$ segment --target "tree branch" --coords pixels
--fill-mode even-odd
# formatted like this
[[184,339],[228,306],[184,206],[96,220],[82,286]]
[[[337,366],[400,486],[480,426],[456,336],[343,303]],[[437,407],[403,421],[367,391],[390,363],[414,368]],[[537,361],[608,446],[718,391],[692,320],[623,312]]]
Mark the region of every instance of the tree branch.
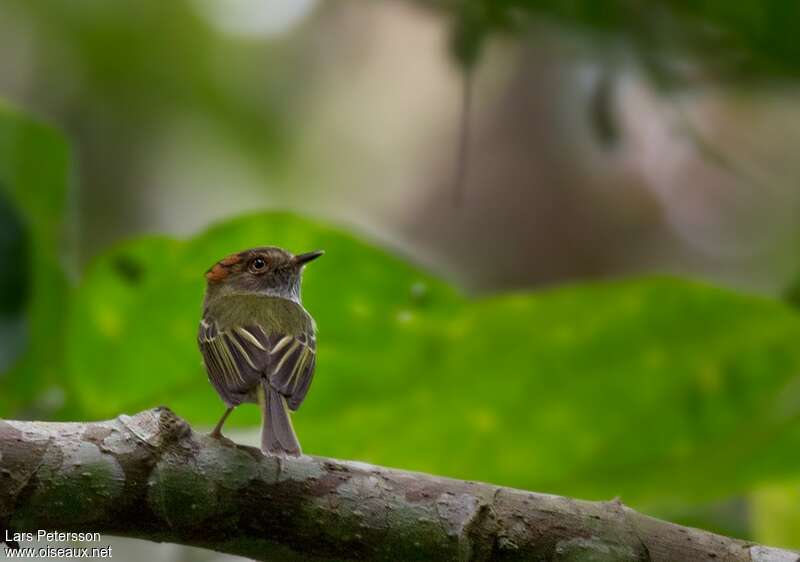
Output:
[[260,451],[194,433],[187,423],[164,407],[108,421],[85,423],[0,421],[0,533],[9,528],[17,532],[38,530],[87,531],[192,545],[262,560],[488,560],[721,561],[800,562],[799,555],[664,522],[637,513],[618,502],[589,502],[382,468],[361,463],[313,457],[292,458],[264,457]]

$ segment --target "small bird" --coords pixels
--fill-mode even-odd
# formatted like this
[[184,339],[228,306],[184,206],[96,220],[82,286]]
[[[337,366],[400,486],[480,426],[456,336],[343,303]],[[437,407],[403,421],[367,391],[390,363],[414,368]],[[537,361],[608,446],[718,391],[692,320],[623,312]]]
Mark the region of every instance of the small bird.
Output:
[[244,402],[257,402],[262,410],[261,448],[264,453],[296,456],[301,454],[300,445],[291,422],[289,410],[296,411],[306,396],[314,373],[316,361],[316,324],[302,305],[300,294],[302,270],[306,264],[322,255],[322,250],[296,255],[277,247],[259,247],[233,254],[219,261],[206,272],[207,285],[198,337],[198,341],[209,380],[228,407],[210,435],[220,439],[223,425],[234,408]]

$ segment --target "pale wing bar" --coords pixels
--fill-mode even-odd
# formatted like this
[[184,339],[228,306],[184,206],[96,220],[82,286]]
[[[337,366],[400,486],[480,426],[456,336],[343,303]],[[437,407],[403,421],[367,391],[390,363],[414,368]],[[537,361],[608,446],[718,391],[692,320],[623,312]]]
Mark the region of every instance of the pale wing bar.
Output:
[[247,400],[258,383],[266,366],[266,338],[260,340],[253,334],[253,330],[238,329],[230,331],[219,331],[215,323],[204,318],[201,322],[198,337],[198,342],[206,367],[208,378],[221,397],[228,405],[235,406]]
[[294,337],[286,336],[276,343],[273,353],[274,357],[270,364],[271,368],[269,380],[271,385],[283,395],[287,397],[287,403],[291,410],[295,410],[300,406],[307,392],[312,380],[316,361],[316,343],[314,337],[308,334],[302,334]]
[[288,406],[293,410],[297,409],[303,401],[312,380],[316,359],[316,343],[312,334],[301,334],[297,336],[268,335],[259,326],[238,327],[220,332],[214,322],[203,319],[200,325],[198,340],[210,381],[224,401],[230,405],[237,405],[250,398],[261,377],[266,377],[273,388],[286,397]]

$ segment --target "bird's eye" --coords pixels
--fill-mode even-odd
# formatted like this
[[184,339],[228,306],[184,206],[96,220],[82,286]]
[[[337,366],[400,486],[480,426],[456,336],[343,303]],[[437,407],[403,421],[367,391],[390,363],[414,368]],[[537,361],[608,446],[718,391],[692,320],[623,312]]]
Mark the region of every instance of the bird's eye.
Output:
[[259,257],[254,259],[250,262],[250,268],[253,272],[262,270],[266,267],[266,263],[264,259]]

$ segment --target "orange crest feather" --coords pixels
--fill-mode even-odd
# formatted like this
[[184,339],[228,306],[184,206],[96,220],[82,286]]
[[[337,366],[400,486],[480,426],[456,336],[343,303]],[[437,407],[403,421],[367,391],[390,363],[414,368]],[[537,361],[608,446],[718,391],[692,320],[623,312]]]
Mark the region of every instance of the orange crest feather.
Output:
[[223,281],[229,274],[229,267],[240,262],[242,258],[237,254],[233,254],[220,261],[211,268],[206,274],[207,281],[211,283],[218,283]]

